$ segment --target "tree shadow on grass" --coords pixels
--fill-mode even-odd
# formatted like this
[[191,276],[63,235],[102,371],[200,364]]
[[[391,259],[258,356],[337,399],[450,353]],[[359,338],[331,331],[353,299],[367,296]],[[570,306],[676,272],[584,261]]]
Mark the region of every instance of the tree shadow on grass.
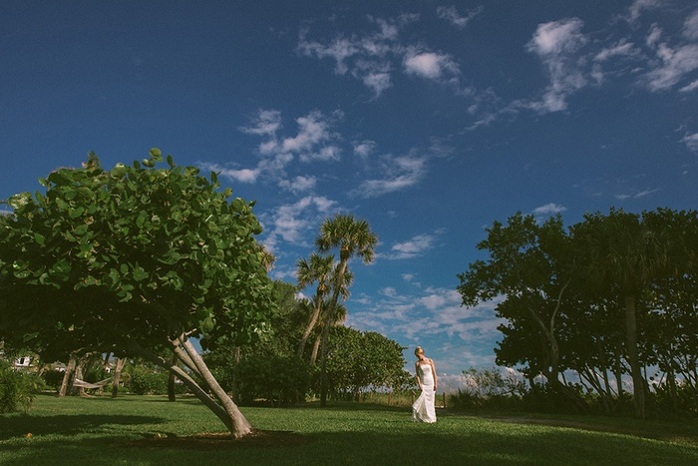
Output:
[[6,440],[14,437],[32,435],[30,436],[41,435],[58,434],[64,436],[76,435],[88,431],[94,431],[105,425],[118,425],[159,424],[168,422],[167,419],[151,416],[125,415],[105,415],[79,414],[77,415],[60,415],[35,417],[26,415],[5,417],[0,425],[0,440]]
[[239,439],[232,439],[231,434],[227,432],[221,433],[208,433],[185,436],[167,435],[158,435],[138,440],[132,440],[114,443],[114,446],[123,447],[156,448],[192,450],[214,450],[248,448],[283,448],[304,445],[313,441],[312,437],[289,431],[255,430],[253,433]]

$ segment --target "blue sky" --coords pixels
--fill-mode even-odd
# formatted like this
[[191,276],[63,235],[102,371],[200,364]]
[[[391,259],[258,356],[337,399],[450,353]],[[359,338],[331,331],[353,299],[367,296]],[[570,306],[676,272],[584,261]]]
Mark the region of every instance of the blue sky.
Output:
[[60,166],[78,166],[92,149],[107,167],[145,157],[150,147],[159,147],[179,163],[216,171],[237,196],[257,201],[256,210],[266,229],[260,238],[278,258],[273,277],[293,282],[296,260],[309,255],[321,220],[342,211],[367,220],[380,240],[374,265],[351,264],[356,277],[348,307],[348,326],[380,332],[411,349],[422,344],[443,373],[456,374],[472,366],[491,367],[498,335],[492,303],[472,308],[460,307],[456,276],[480,255],[474,246],[485,237],[484,228],[519,211],[545,217],[559,212],[570,225],[590,211],[696,208],[698,201],[698,8],[693,1],[429,1],[191,1],[44,2],[3,0],[0,9],[0,200],[20,191],[39,190],[37,179]]

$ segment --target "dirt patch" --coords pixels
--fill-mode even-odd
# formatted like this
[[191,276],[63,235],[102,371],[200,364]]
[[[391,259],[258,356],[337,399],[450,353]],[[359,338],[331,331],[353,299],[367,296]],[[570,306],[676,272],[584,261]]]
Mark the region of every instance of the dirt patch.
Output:
[[251,434],[239,439],[233,439],[229,433],[207,433],[188,436],[180,436],[164,434],[155,434],[149,435],[145,438],[122,443],[118,446],[152,448],[168,448],[196,450],[213,450],[247,448],[285,448],[303,445],[312,442],[311,438],[289,431],[254,430]]

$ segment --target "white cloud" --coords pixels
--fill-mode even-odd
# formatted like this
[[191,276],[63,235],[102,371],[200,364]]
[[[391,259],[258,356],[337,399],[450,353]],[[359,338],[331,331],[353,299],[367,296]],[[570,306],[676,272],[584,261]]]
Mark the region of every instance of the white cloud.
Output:
[[663,43],[658,46],[657,53],[657,57],[660,63],[643,77],[642,81],[649,90],[654,92],[667,90],[675,85],[684,78],[687,74],[692,72],[698,68],[698,44],[687,44],[674,49]]
[[527,45],[527,50],[538,55],[545,67],[550,82],[542,98],[538,101],[526,102],[520,101],[514,105],[530,108],[541,113],[561,111],[566,110],[568,97],[585,86],[587,81],[579,67],[577,56],[579,49],[587,43],[587,38],[581,31],[584,22],[579,19],[571,18],[539,25],[532,39]]
[[620,200],[635,199],[639,199],[650,195],[655,193],[659,191],[659,189],[648,189],[644,190],[631,193],[626,193],[618,194],[613,197]]
[[304,192],[311,191],[316,187],[317,179],[313,176],[298,176],[291,180],[281,180],[279,183],[280,186],[296,194]]
[[630,23],[635,23],[639,18],[645,10],[648,10],[660,7],[662,4],[662,0],[635,0],[628,10],[628,14],[626,18]]
[[400,157],[388,157],[384,158],[384,165],[383,169],[385,176],[379,179],[370,179],[362,182],[358,189],[352,193],[364,198],[376,197],[385,194],[405,189],[418,183],[424,176],[426,172],[426,160],[420,157],[406,156]]
[[405,57],[404,62],[405,71],[409,74],[413,74],[426,79],[439,80],[446,75],[458,75],[460,72],[457,65],[449,55],[432,52],[420,52],[412,49]]
[[691,151],[696,152],[698,153],[698,133],[693,133],[695,134],[686,135],[682,140]]
[[373,91],[374,96],[378,97],[386,90],[392,86],[390,75],[387,71],[373,71],[365,74],[361,79],[365,86]]
[[621,41],[609,47],[603,49],[595,55],[594,60],[596,61],[603,62],[619,56],[631,56],[637,54],[633,43],[622,40]]
[[335,73],[342,75],[349,73],[371,90],[376,98],[392,86],[390,73],[392,66],[393,57],[402,55],[402,47],[398,42],[398,38],[400,29],[416,19],[416,16],[404,15],[392,20],[387,20],[369,17],[370,21],[378,27],[378,31],[360,34],[356,33],[349,37],[345,37],[341,34],[336,38],[327,44],[321,42],[308,40],[306,31],[302,33],[296,50],[304,56],[321,59],[330,58],[335,61]]
[[376,142],[369,140],[362,141],[358,141],[353,144],[354,154],[364,159],[368,157],[375,150]]
[[[300,54],[308,57],[320,59],[330,58],[335,61],[335,73],[343,75],[348,74],[359,80],[372,91],[374,99],[380,97],[385,91],[393,86],[393,73],[396,66],[401,65],[404,72],[431,80],[437,80],[453,86],[458,94],[470,95],[471,90],[462,91],[457,78],[460,74],[459,67],[450,55],[426,50],[422,47],[404,44],[400,40],[400,34],[406,25],[416,22],[419,15],[402,15],[394,19],[367,18],[379,31],[361,33],[356,31],[349,38],[341,34],[327,43],[307,39],[307,30],[301,33],[297,49]],[[459,17],[455,9],[441,10],[445,18],[448,12],[457,14],[448,16],[457,23],[467,18]],[[480,10],[476,10],[468,16],[477,14]]]
[[663,31],[657,24],[653,24],[648,35],[645,40],[646,45],[651,48],[654,48],[660,42]]
[[[311,196],[304,197],[295,203],[282,205],[269,213],[259,215],[269,233],[262,243],[272,252],[276,251],[279,240],[293,245],[308,246],[315,236],[315,230],[321,221],[337,208],[337,202],[322,196]],[[268,228],[266,224],[272,225]]]
[[250,125],[238,128],[243,133],[264,138],[258,147],[260,160],[255,168],[231,169],[214,166],[215,171],[220,171],[222,175],[240,182],[254,183],[262,176],[267,176],[277,182],[279,186],[295,193],[305,192],[314,188],[317,182],[316,178],[307,176],[297,176],[290,181],[286,174],[286,168],[296,159],[302,162],[321,161],[325,162],[341,160],[341,149],[334,143],[341,138],[331,130],[337,118],[341,118],[341,114],[326,115],[319,111],[314,111],[296,119],[297,129],[296,135],[283,137],[280,133],[283,128],[281,112],[274,110],[260,109]]
[[473,18],[483,11],[483,7],[481,6],[475,9],[468,11],[465,16],[462,17],[455,6],[439,6],[437,9],[437,16],[440,18],[445,20],[460,29],[464,29]]
[[421,234],[413,237],[407,241],[395,244],[391,248],[387,256],[388,259],[407,259],[417,257],[422,255],[427,251],[433,248],[436,239],[434,236],[427,234]]
[[691,40],[698,40],[698,10],[696,10],[685,20],[684,24],[683,35],[686,39]]
[[317,42],[305,40],[303,33],[297,49],[300,53],[307,56],[313,56],[321,59],[326,58],[332,58],[336,61],[335,70],[336,74],[344,74],[348,71],[348,67],[344,61],[360,52],[361,48],[357,46],[354,40],[341,37],[335,39],[328,46]]
[[276,110],[266,110],[260,109],[257,115],[253,120],[252,125],[238,128],[244,133],[265,136],[274,136],[281,127],[281,113]]
[[[296,119],[298,127],[298,131],[297,135],[283,139],[278,148],[279,152],[294,153],[298,153],[302,155],[302,159],[311,160],[315,159],[324,160],[338,160],[338,154],[333,146],[322,146],[335,138],[330,129],[332,120],[319,111],[313,111],[307,115]],[[323,153],[328,147],[332,147],[330,156],[317,155]]]
[[691,92],[697,89],[698,89],[698,79],[694,81],[683,87],[678,90],[681,92]]
[[567,210],[567,208],[561,205],[554,203],[550,203],[545,205],[538,207],[533,210],[533,214],[537,216],[542,215],[549,215],[554,214],[561,213]]
[[[500,334],[496,327],[505,321],[495,317],[494,308],[500,299],[469,308],[461,306],[462,298],[455,289],[430,287],[421,294],[402,294],[396,289],[385,290],[377,300],[366,296],[358,308],[349,314],[347,323],[352,327],[379,332],[388,336],[398,335],[402,344],[406,340],[426,347],[429,353],[434,357],[441,352],[437,359],[439,372],[459,372],[471,366],[480,366],[482,361],[492,361],[492,350]],[[447,348],[429,344],[434,339],[449,336],[447,346],[458,348],[457,356]],[[472,348],[481,348],[483,353],[479,355],[461,351],[465,346]]]
[[528,50],[534,52],[542,57],[554,57],[576,52],[587,40],[581,32],[583,25],[583,21],[577,18],[572,18],[541,24],[539,25],[535,34],[527,46]]

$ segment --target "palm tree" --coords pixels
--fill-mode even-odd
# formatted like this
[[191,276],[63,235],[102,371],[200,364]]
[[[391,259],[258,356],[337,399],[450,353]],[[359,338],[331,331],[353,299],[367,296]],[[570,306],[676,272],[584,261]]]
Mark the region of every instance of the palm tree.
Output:
[[317,283],[315,295],[306,302],[312,310],[310,318],[297,349],[297,355],[300,359],[302,355],[308,338],[318,322],[324,300],[331,287],[332,276],[334,272],[334,256],[323,256],[313,253],[308,260],[300,259],[297,264],[297,275],[298,287],[302,289],[314,283]]
[[[324,333],[325,326],[333,327],[341,324],[345,322],[347,315],[347,309],[343,304],[339,303],[332,313],[334,315],[335,321],[331,322],[326,318],[321,318],[319,326],[321,330],[316,337],[310,357],[310,365],[314,366],[317,359],[320,346],[322,342],[322,336]],[[330,308],[326,305],[323,309],[328,309],[328,313]],[[326,352],[326,349],[322,350]]]
[[325,220],[321,226],[320,234],[316,241],[316,245],[319,251],[326,253],[335,248],[339,250],[339,261],[337,265],[332,286],[332,295],[328,303],[327,324],[323,326],[321,346],[323,350],[321,356],[322,360],[321,375],[321,405],[325,406],[327,393],[326,380],[326,344],[330,327],[337,319],[335,314],[338,307],[339,296],[343,294],[344,285],[347,279],[349,260],[355,256],[359,257],[367,265],[374,260],[375,254],[374,249],[378,241],[377,236],[371,231],[368,223],[364,220],[359,220],[352,216],[339,214],[333,218]]

